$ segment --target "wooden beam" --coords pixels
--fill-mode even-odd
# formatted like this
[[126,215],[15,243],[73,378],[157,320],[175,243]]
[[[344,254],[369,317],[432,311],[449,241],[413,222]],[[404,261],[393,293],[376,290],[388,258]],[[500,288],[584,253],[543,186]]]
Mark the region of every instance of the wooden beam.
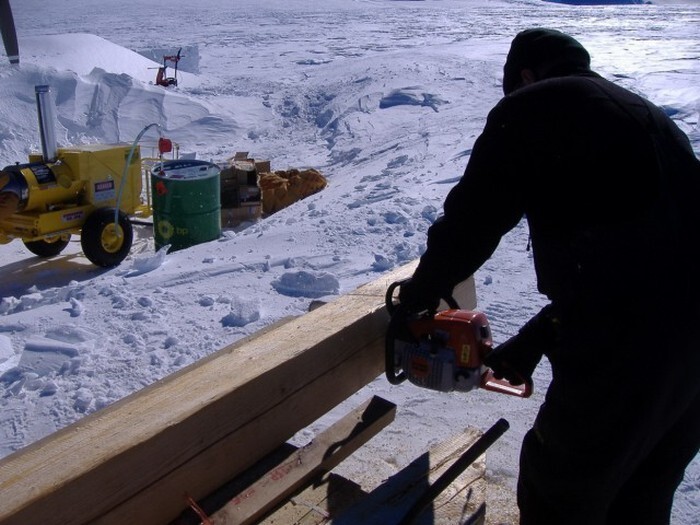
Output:
[[[460,433],[436,445],[403,469],[384,481],[367,493],[352,481],[333,473],[296,494],[284,505],[260,521],[258,525],[283,525],[287,524],[304,525],[375,525],[396,524],[425,492],[437,480],[459,460],[460,456],[483,435],[478,429],[468,428]],[[432,508],[427,509],[417,523],[429,523],[433,525],[484,525],[486,509],[486,454],[482,455],[454,480],[434,501]],[[499,507],[498,523],[517,523],[517,514],[514,521],[502,521]]]
[[[0,461],[0,525],[65,525],[138,523],[148,525],[166,524],[176,518],[185,506],[184,494],[201,499],[278,447],[293,435],[383,373],[383,338],[387,321],[383,296],[390,282],[410,276],[415,266],[411,263],[301,317],[237,342],[186,368],[7,457]],[[474,305],[461,302],[465,309]]]
[[376,396],[355,409],[322,432],[308,445],[297,450],[289,459],[278,465],[255,483],[249,486],[210,517],[213,525],[250,525],[256,522],[281,502],[306,485],[313,479],[331,470],[366,442],[395,418],[396,405]]
[[260,521],[257,525],[280,525],[284,524],[305,525],[320,525],[327,524],[331,521],[331,517],[359,504],[367,497],[367,493],[356,483],[335,473],[331,472],[302,491],[292,496],[288,502]]

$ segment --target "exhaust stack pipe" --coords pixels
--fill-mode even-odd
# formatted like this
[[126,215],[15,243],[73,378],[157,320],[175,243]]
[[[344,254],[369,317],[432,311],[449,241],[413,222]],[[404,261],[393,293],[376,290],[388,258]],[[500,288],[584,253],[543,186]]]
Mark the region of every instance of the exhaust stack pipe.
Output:
[[54,162],[57,158],[57,146],[55,130],[55,124],[56,120],[54,103],[51,97],[50,87],[47,85],[37,85],[35,88],[39,127],[42,147],[42,154],[44,162]]

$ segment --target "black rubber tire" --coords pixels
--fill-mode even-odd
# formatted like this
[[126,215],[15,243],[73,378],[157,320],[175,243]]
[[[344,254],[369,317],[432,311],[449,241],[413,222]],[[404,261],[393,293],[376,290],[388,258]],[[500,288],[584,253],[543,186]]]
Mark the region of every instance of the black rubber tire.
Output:
[[71,236],[70,234],[65,234],[34,241],[23,241],[24,244],[30,252],[40,257],[51,257],[61,253],[69,243]]
[[103,267],[111,267],[119,265],[129,253],[133,240],[133,227],[127,215],[120,211],[118,215],[117,225],[115,229],[115,210],[111,208],[103,208],[95,211],[88,217],[82,228],[81,235],[81,244],[84,254],[93,264]]

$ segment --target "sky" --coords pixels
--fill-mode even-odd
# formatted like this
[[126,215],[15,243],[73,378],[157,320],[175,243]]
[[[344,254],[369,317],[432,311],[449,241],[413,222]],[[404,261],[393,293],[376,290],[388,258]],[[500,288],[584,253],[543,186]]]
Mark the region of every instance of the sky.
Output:
[[[288,315],[304,315],[313,299],[329,301],[419,257],[446,193],[459,179],[490,108],[501,98],[502,63],[513,35],[525,27],[548,26],[572,33],[591,51],[593,69],[661,105],[688,135],[700,154],[700,41],[697,34],[700,5],[688,2],[640,6],[572,7],[527,0],[328,1],[317,7],[301,0],[244,0],[233,5],[222,0],[156,2],[61,0],[48,4],[30,0],[13,5],[20,46],[20,68],[0,60],[0,165],[26,162],[29,153],[41,151],[33,86],[50,84],[57,112],[56,134],[59,145],[131,143],[145,127],[155,122],[188,155],[223,165],[238,151],[271,163],[272,169],[316,168],[328,179],[328,188],[260,221],[223,231],[219,239],[174,252],[155,251],[151,227],[138,224],[131,254],[115,269],[97,268],[84,258],[76,235],[61,255],[46,260],[33,256],[18,239],[0,247],[0,457],[5,456]],[[293,439],[301,442],[375,393],[398,404],[397,421],[340,466],[353,480],[370,474],[383,479],[436,444],[469,426],[484,430],[504,416],[512,427],[488,452],[488,477],[514,490],[520,441],[534,419],[551,375],[546,360],[535,371],[535,395],[526,401],[487,392],[435,393],[406,384],[392,387],[382,376]],[[475,275],[479,309],[487,314],[497,343],[506,340],[547,302],[536,290],[527,227],[523,222],[507,235],[492,258]],[[700,512],[700,460],[695,458],[676,497],[673,524],[689,525]],[[153,85],[160,55],[174,53],[184,49],[177,88]],[[153,130],[142,136],[142,154],[151,154],[159,134]]]

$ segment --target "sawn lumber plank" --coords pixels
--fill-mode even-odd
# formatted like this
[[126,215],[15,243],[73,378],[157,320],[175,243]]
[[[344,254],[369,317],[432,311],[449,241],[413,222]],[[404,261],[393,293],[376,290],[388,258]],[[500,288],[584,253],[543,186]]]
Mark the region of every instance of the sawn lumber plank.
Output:
[[355,409],[322,432],[309,444],[299,449],[287,460],[277,466],[256,482],[246,488],[223,507],[210,517],[212,525],[249,525],[255,523],[278,504],[306,485],[314,478],[332,469],[366,442],[395,418],[396,405],[376,396]]

